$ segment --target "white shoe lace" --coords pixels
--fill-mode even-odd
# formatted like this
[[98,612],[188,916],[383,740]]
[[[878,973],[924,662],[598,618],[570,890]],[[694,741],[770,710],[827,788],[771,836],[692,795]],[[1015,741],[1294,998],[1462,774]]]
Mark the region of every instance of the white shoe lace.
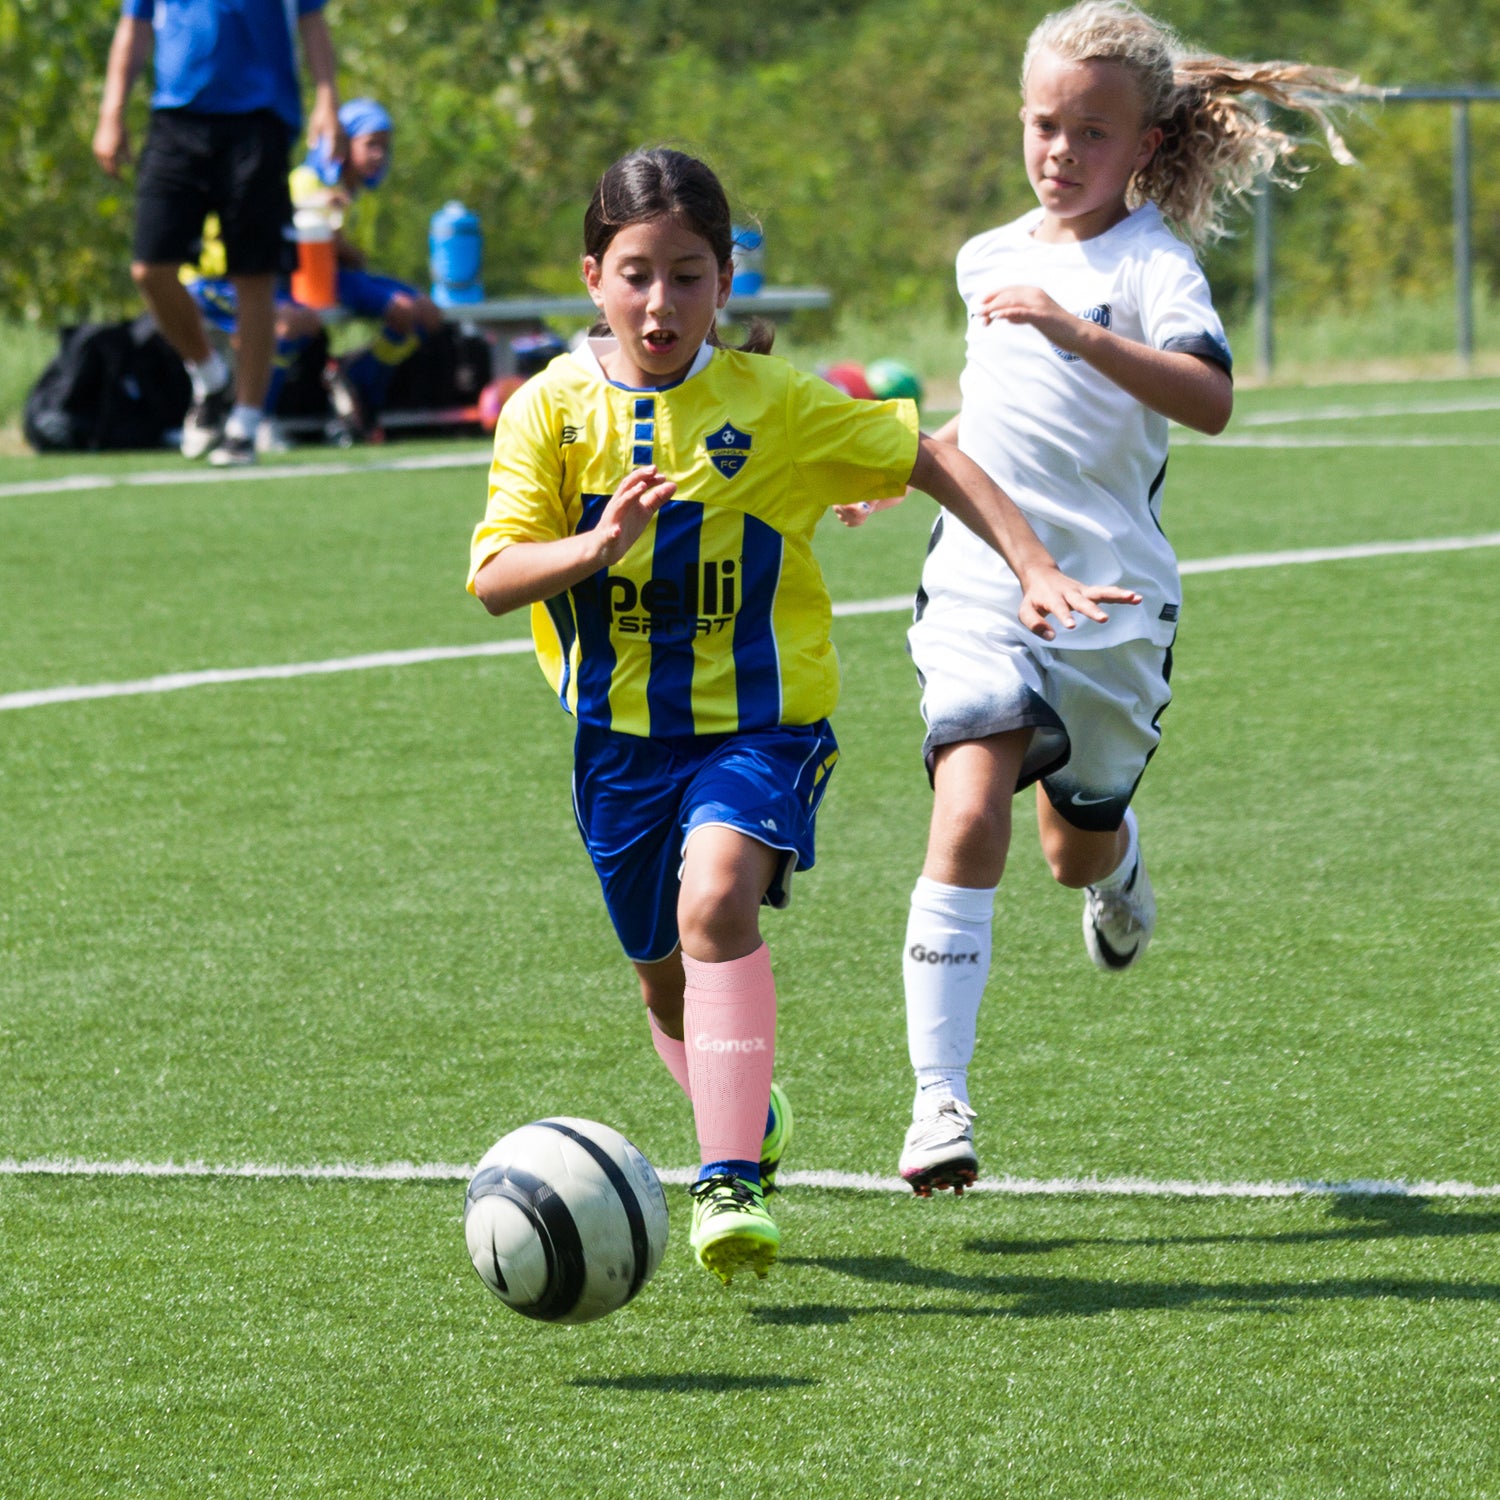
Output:
[[1093,923],[1098,928],[1125,936],[1144,929],[1139,910],[1129,889],[1121,888],[1100,891],[1090,886],[1088,893]]
[[906,1145],[908,1150],[931,1148],[972,1138],[969,1122],[978,1117],[969,1104],[950,1098],[942,1103],[936,1114],[914,1121],[907,1134]]

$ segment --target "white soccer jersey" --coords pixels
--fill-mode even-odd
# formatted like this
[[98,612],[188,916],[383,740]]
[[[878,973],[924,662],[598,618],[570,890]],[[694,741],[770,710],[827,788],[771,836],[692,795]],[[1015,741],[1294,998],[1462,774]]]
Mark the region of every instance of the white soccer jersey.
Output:
[[[1190,248],[1171,233],[1155,204],[1147,203],[1104,234],[1080,243],[1043,243],[1031,237],[1042,209],[969,240],[957,257],[957,283],[969,314],[958,443],[1015,499],[1064,572],[1085,583],[1130,586],[1143,594],[1141,606],[1111,606],[1107,625],[1078,618],[1078,629],[1059,636],[1058,648],[1098,648],[1141,637],[1168,646],[1175,632],[1181,600],[1176,559],[1159,523],[1169,424],[1078,357],[1058,350],[1035,328],[996,321],[986,326],[976,311],[986,293],[1010,285],[1038,286],[1066,309],[1139,343],[1203,356],[1230,369],[1231,355],[1204,276]],[[946,512],[924,570],[923,591],[952,593],[1012,609],[1020,607],[1019,585],[997,553]]]

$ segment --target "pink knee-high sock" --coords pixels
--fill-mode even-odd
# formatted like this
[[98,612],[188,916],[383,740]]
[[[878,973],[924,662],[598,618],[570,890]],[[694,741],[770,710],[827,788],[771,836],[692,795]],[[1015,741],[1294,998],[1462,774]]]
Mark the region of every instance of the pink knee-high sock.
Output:
[[743,958],[721,963],[706,963],[682,956],[686,979],[684,1021],[687,1068],[702,1163],[730,1160],[758,1161],[766,1126],[775,1047],[776,995],[768,949],[764,944]]
[[648,1011],[653,1045],[670,1073],[691,1101],[692,1096],[685,1041],[668,1036],[661,1028],[654,1013]]

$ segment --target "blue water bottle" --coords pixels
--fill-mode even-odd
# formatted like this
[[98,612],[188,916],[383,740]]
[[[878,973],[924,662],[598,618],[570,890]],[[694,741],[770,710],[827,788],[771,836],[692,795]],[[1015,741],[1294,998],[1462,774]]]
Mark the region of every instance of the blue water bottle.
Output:
[[456,200],[450,200],[431,217],[429,229],[429,267],[433,279],[432,296],[434,302],[445,307],[476,303],[483,300],[484,294],[479,280],[482,260],[482,233],[478,216]]
[[762,232],[753,227],[735,226],[732,231],[733,248],[732,253],[733,266],[732,295],[756,295],[763,287],[764,244]]

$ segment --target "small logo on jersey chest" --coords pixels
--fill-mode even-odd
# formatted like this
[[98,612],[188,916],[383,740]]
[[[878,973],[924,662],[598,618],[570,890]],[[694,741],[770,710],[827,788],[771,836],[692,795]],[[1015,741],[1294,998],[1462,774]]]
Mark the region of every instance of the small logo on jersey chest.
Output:
[[[1109,304],[1100,304],[1091,308],[1079,310],[1076,315],[1083,320],[1091,322],[1105,329],[1110,329],[1112,321],[1111,308]],[[1066,362],[1079,362],[1080,356],[1053,346],[1054,352]]]
[[748,459],[753,440],[750,434],[740,431],[729,422],[725,422],[704,439],[710,461],[718,472],[727,479],[732,479],[741,471]]

